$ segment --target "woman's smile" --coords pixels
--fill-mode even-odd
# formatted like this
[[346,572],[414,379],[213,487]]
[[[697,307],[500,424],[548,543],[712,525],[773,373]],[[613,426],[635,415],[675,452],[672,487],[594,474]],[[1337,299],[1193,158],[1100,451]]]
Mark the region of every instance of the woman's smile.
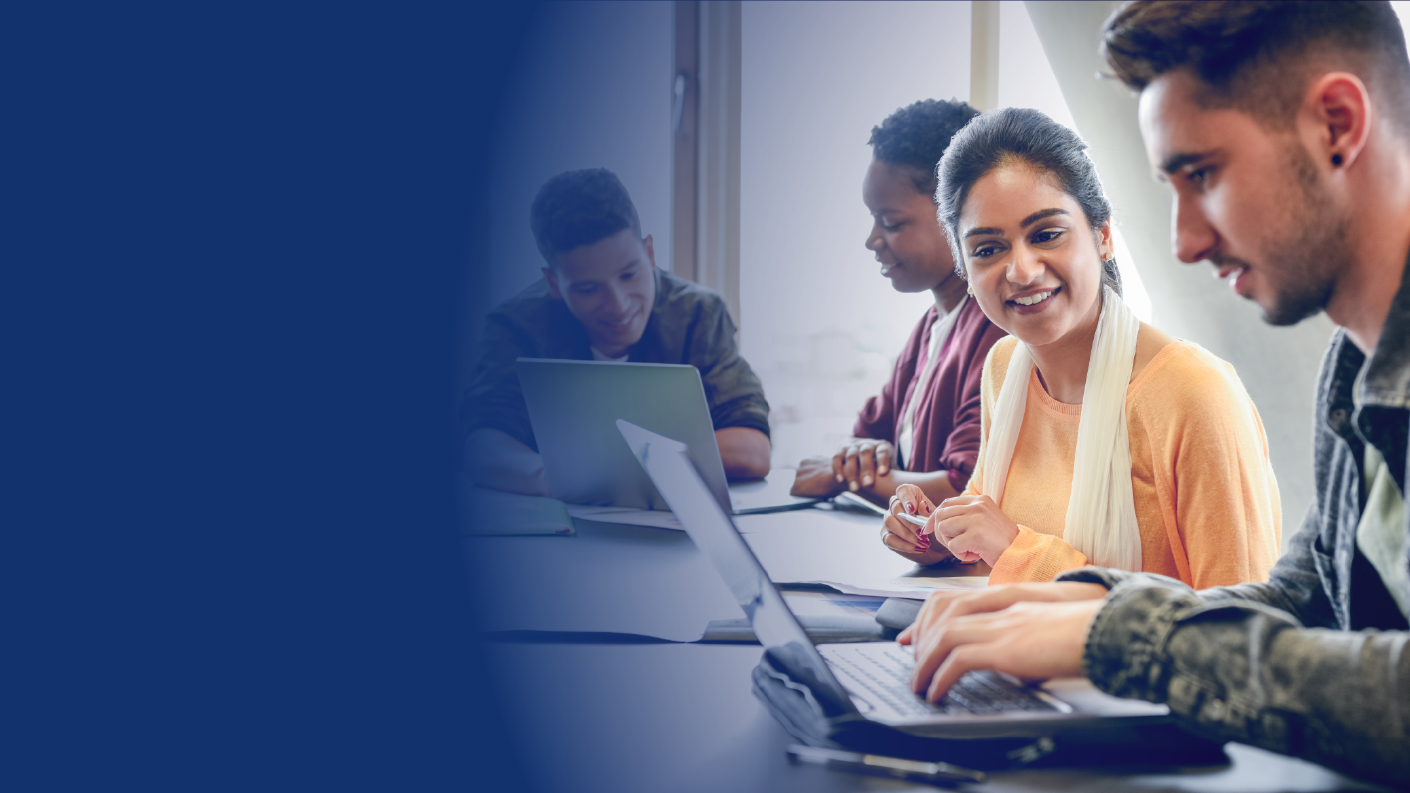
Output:
[[1052,299],[1061,291],[1062,287],[1055,287],[1040,291],[1032,291],[1010,298],[1006,303],[1009,309],[1021,315],[1027,315],[1044,311],[1052,303]]

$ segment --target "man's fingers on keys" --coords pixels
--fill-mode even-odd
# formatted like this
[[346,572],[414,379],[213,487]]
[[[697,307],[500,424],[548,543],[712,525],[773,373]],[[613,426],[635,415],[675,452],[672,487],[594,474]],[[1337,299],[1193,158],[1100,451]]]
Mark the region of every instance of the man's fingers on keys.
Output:
[[961,616],[969,611],[956,611],[957,605],[983,592],[935,592],[926,602],[917,618],[916,624],[922,626],[921,631],[929,631],[945,624],[956,616]]
[[1012,587],[997,586],[973,592],[963,593],[959,596],[951,599],[946,605],[945,610],[939,619],[946,621],[973,614],[995,612],[1006,608],[1016,602],[1016,592]]
[[912,675],[912,690],[919,694],[927,689],[930,680],[937,669],[955,648],[985,640],[992,632],[990,615],[961,618],[941,625],[928,632],[924,645],[918,646],[915,657],[915,665]]
[[967,672],[992,668],[992,658],[994,654],[994,646],[989,644],[969,644],[954,649],[936,671],[925,694],[925,698],[932,702],[938,702]]
[[923,606],[917,620],[917,624],[939,624],[936,620],[943,620],[947,616],[947,612],[955,602],[975,593],[970,592],[938,591],[930,594]]
[[929,633],[942,624],[943,615],[949,604],[961,593],[947,592],[932,592],[924,603],[913,624],[908,629],[917,647],[923,646],[925,638]]
[[931,678],[944,659],[943,637],[951,630],[953,626],[938,626],[928,631],[923,641],[914,643],[914,663],[909,682],[912,691],[922,696],[928,689]]
[[[951,655],[963,648],[1000,642],[1011,633],[1013,622],[1005,611],[956,617],[947,622],[928,639],[924,660],[917,653],[913,689],[918,694],[927,687],[933,675]],[[942,689],[947,691],[953,680]]]
[[1012,608],[1011,615],[1016,618],[1035,610],[1042,610],[1042,605],[1028,605],[1038,603],[1072,603],[1101,600],[1107,592],[1100,584],[1001,584],[971,593],[931,593],[910,627],[909,643],[915,646],[917,659],[931,634],[960,619],[1001,612]]
[[845,460],[845,449],[832,456],[832,467],[835,480],[840,484],[846,481],[843,471]]

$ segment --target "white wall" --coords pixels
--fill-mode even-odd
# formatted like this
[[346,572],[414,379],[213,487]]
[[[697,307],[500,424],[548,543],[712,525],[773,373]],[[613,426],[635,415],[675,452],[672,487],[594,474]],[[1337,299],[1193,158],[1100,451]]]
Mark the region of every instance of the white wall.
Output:
[[528,227],[528,208],[539,187],[550,177],[565,170],[605,166],[621,178],[636,205],[644,233],[653,234],[658,264],[669,268],[671,245],[670,217],[672,44],[674,40],[672,6],[669,2],[592,2],[545,2],[532,22],[530,44],[519,53],[515,76],[507,87],[506,112],[501,116],[492,181],[494,211],[491,234],[492,271],[489,305],[497,304],[535,281],[543,264]]
[[861,199],[861,181],[872,154],[867,142],[871,128],[897,109],[918,100],[969,97],[970,3],[887,2],[747,2],[743,4],[741,158],[741,350],[763,380],[773,411],[774,465],[792,465],[805,455],[828,452],[847,435],[864,398],[878,390],[909,331],[933,300],[930,294],[902,295],[893,290],[864,244],[872,221]]
[[[899,107],[924,98],[969,98],[969,3],[749,2],[744,4],[741,234],[742,349],[763,380],[773,409],[774,465],[793,465],[803,456],[829,452],[849,434],[857,409],[881,386],[913,325],[932,302],[929,294],[905,295],[894,292],[863,245],[872,222],[860,199],[860,181],[872,154],[865,142],[873,126]],[[1033,107],[1072,128],[1077,129],[1023,2],[1012,0],[1000,4],[999,107]],[[1150,318],[1151,305],[1122,240],[1118,250],[1129,301],[1140,317]]]

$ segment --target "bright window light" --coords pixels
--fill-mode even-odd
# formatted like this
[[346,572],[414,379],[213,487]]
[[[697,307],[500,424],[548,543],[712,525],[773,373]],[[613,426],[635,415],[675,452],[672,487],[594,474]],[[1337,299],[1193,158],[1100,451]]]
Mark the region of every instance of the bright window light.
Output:
[[[1405,28],[1405,21],[1410,13],[1410,3],[1403,0],[1393,0],[1390,4],[1401,20],[1402,28]],[[1407,32],[1407,37],[1410,37],[1410,32]]]

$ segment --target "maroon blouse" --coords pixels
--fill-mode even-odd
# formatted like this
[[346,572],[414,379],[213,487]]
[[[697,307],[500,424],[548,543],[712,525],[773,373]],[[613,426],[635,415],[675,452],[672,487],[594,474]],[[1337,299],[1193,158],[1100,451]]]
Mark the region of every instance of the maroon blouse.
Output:
[[[914,458],[904,460],[906,470],[920,472],[946,470],[954,490],[963,491],[976,465],[981,437],[981,379],[984,362],[993,344],[1007,333],[990,322],[973,298],[968,300],[955,320],[955,324],[939,352],[937,365],[932,367],[913,418]],[[939,307],[932,305],[912,332],[897,361],[891,378],[883,387],[879,396],[871,397],[860,413],[852,433],[857,437],[874,438],[896,443],[900,422],[918,384],[920,356],[928,349],[931,328],[938,316]]]

